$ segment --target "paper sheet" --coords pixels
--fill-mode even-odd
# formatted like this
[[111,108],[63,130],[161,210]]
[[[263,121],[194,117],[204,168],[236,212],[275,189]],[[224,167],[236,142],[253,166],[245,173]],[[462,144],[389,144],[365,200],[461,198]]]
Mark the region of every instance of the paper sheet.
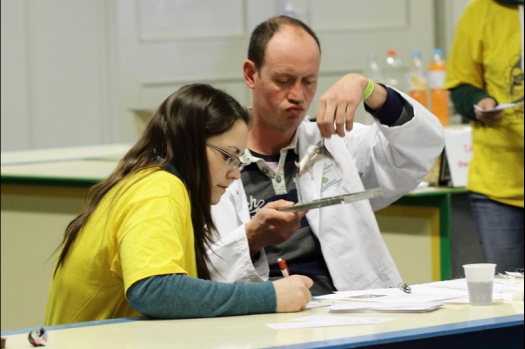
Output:
[[512,276],[516,278],[520,278],[523,279],[524,277],[525,276],[521,273],[517,272],[512,272],[506,271],[505,273],[510,276]]
[[519,103],[502,103],[497,105],[494,109],[486,110],[485,110],[481,108],[477,105],[474,105],[474,108],[479,111],[482,112],[493,112],[503,110],[509,108],[513,108],[523,103],[521,102]]

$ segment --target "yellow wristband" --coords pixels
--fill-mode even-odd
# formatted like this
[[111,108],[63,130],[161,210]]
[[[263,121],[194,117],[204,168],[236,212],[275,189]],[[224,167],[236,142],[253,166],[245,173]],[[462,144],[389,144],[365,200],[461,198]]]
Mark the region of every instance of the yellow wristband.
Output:
[[362,97],[363,100],[367,99],[373,92],[375,85],[374,81],[373,80],[369,78],[367,86],[364,91]]

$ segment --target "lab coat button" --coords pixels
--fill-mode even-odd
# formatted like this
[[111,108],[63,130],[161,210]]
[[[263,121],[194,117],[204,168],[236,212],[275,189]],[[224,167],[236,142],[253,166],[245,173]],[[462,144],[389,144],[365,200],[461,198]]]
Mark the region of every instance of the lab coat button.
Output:
[[281,181],[281,177],[279,174],[276,178],[276,180],[279,184]]

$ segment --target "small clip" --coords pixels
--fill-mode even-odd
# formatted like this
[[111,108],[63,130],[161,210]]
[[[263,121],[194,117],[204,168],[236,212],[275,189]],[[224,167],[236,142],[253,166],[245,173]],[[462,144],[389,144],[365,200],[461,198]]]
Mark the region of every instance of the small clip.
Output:
[[404,292],[407,293],[411,293],[411,288],[406,284],[402,282],[398,284],[398,288]]
[[32,330],[31,331],[28,336],[28,339],[30,343],[31,344],[35,347],[40,346],[45,346],[47,342],[48,338],[48,335],[46,331],[43,327],[40,327],[40,329],[36,328]]

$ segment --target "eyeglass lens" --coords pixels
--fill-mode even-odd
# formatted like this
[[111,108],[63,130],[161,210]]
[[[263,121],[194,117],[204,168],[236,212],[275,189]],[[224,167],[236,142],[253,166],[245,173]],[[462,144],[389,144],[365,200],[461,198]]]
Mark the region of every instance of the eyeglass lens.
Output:
[[237,157],[212,144],[207,142],[206,144],[223,154],[226,158],[225,160],[226,164],[232,167],[232,169],[240,168],[241,170],[243,164],[241,160]]

